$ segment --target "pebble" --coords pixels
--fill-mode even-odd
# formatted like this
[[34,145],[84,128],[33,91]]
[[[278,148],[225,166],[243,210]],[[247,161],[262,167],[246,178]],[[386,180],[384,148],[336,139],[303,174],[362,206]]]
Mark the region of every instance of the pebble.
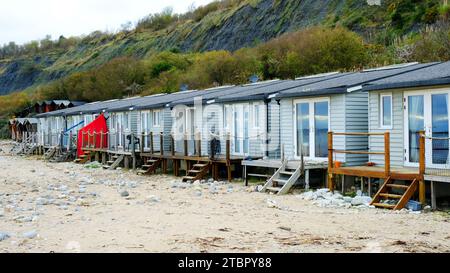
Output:
[[31,239],[35,238],[38,234],[37,231],[33,230],[31,231],[30,231],[23,233],[23,237],[30,239]]
[[129,195],[128,191],[123,191],[119,194],[123,197],[128,197]]
[[9,234],[4,232],[0,232],[0,241],[2,241],[7,239],[11,236]]
[[147,201],[149,202],[156,203],[161,201],[160,198],[154,195],[150,195],[147,197]]

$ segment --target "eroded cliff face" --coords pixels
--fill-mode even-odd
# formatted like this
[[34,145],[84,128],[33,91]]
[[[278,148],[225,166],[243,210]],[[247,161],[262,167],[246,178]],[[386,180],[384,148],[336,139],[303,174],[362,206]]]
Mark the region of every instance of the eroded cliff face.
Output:
[[382,22],[373,26],[367,23],[366,17],[379,14],[380,21],[384,20],[388,2],[380,6],[370,5],[364,0],[243,0],[241,5],[210,13],[199,21],[183,21],[157,32],[145,31],[133,31],[126,33],[122,32],[115,35],[92,34],[82,42],[64,50],[59,49],[47,51],[38,55],[21,56],[0,61],[0,95],[27,88],[33,85],[44,83],[60,78],[74,72],[95,68],[117,57],[124,56],[133,56],[142,58],[157,51],[167,50],[175,48],[183,52],[196,51],[204,51],[224,49],[233,51],[243,47],[253,46],[259,43],[267,41],[284,33],[315,25],[344,25],[363,34],[369,30],[383,27]]

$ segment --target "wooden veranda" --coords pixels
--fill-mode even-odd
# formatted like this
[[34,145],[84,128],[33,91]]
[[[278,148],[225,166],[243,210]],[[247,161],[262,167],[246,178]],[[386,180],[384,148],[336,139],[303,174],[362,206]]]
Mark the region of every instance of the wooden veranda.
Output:
[[[372,204],[382,207],[397,209],[404,207],[409,200],[414,194],[418,187],[419,195],[419,201],[425,205],[425,183],[424,179],[425,167],[425,139],[423,133],[419,133],[419,167],[415,168],[405,167],[391,167],[390,136],[390,132],[378,133],[346,133],[328,132],[328,188],[333,191],[335,188],[335,182],[334,180],[336,175],[342,175],[371,178],[377,178],[385,180],[374,197]],[[356,136],[367,137],[376,136],[384,138],[384,151],[357,150],[339,150],[334,148],[333,143],[334,136]],[[333,161],[336,154],[374,155],[384,156],[384,165],[378,166],[368,163],[363,166],[345,166],[345,162],[339,162],[339,164]],[[398,205],[387,205],[378,202],[382,197],[399,199]],[[403,195],[389,193],[388,190],[393,188],[406,190]],[[412,181],[410,185],[400,185],[393,183],[397,180],[406,181]]]

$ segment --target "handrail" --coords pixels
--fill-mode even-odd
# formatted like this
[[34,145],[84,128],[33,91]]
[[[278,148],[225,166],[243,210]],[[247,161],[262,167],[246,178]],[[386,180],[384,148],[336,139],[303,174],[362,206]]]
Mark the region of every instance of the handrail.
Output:
[[[328,174],[329,172],[328,181],[328,186],[330,190],[334,190],[334,183],[332,177],[333,170],[334,168],[333,155],[337,153],[348,154],[376,155],[384,155],[384,174],[386,177],[390,176],[391,171],[390,160],[390,132],[378,133],[355,132],[351,132],[345,133],[340,132],[336,133],[331,131],[328,134]],[[384,151],[378,151],[370,152],[372,151],[348,150],[342,150],[334,149],[333,144],[333,136],[368,136],[366,137],[375,136],[384,136]]]

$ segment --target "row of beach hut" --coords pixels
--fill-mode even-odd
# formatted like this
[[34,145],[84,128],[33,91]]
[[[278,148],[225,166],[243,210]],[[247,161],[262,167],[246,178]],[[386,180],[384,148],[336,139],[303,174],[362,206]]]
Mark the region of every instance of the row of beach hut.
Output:
[[[449,130],[450,62],[408,63],[354,72],[320,74],[289,80],[264,81],[235,86],[224,86],[203,90],[191,90],[172,93],[96,102],[37,115],[37,127],[36,144],[47,150],[58,148],[66,151],[77,148],[83,152],[77,161],[99,160],[108,168],[114,168],[123,163],[125,167],[138,168],[142,174],[173,169],[176,176],[184,169],[186,181],[203,178],[211,174],[215,179],[223,175],[229,179],[242,175],[245,181],[262,177],[266,182],[262,190],[285,194],[293,185],[300,183],[307,187],[311,184],[324,182],[330,189],[343,188],[353,181],[360,181],[374,198],[373,204],[382,207],[397,209],[416,197],[423,203],[446,194],[446,183],[450,182]],[[101,118],[106,120],[106,131],[84,131],[80,129]],[[265,174],[264,170],[273,170]]]

